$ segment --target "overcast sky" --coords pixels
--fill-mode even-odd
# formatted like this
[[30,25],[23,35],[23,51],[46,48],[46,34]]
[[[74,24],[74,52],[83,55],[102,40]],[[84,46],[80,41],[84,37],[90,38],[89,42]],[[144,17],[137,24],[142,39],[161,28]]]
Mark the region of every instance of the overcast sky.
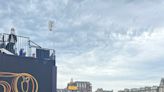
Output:
[[[118,90],[118,89],[138,87],[148,86],[159,85],[160,80],[164,75],[164,14],[164,0],[0,0],[0,32],[6,32],[8,33],[11,27],[16,27],[17,34],[31,37],[31,41],[32,40],[38,43],[42,46],[48,48],[54,48],[56,51],[56,60],[58,68],[58,88],[65,88],[72,77],[74,80],[91,81],[94,90],[98,88],[111,89]],[[55,26],[52,32],[48,31],[48,21],[51,20],[55,22]]]

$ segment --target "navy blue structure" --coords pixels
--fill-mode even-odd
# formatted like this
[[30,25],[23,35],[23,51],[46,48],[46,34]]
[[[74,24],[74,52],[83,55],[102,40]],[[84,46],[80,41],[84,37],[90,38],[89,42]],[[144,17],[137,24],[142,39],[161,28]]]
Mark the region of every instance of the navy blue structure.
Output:
[[[28,73],[34,76],[37,80],[39,85],[38,92],[56,92],[57,74],[57,69],[55,60],[43,60],[35,58],[29,57],[24,57],[9,55],[4,54],[0,53],[0,72],[5,72],[22,73]],[[0,87],[0,92],[4,92],[2,91],[1,90],[3,90],[2,87]],[[1,77],[0,79],[1,81]]]

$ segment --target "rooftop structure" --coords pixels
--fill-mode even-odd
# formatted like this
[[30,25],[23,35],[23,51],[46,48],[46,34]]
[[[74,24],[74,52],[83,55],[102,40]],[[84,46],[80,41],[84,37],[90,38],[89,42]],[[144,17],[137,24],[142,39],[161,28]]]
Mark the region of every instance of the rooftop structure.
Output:
[[[28,57],[32,57],[40,59],[48,59],[46,60],[50,59],[48,60],[53,59],[54,61],[55,57],[55,50],[47,48],[42,48],[41,46],[34,42],[28,37],[27,37],[16,35],[17,39],[17,41],[14,46],[13,49],[13,51],[10,51],[11,48],[9,46],[9,48],[7,47],[9,42],[9,35],[11,34],[1,33],[0,36],[0,51],[7,54],[21,56]],[[21,54],[21,50],[24,54],[24,55]]]

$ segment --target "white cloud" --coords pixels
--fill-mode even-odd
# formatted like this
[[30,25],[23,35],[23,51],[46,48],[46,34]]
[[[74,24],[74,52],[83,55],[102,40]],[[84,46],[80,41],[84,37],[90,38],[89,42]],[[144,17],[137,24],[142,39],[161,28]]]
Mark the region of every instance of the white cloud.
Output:
[[[150,35],[149,32],[144,32],[141,36],[137,37],[134,37],[132,40],[124,42],[119,42],[118,46],[114,47],[112,47],[112,51],[110,46],[105,48],[101,47],[95,48],[90,51],[76,56],[64,57],[62,62],[62,60],[58,60],[62,63],[59,63],[59,70],[66,71],[60,75],[72,77],[73,75],[75,79],[80,79],[85,80],[83,79],[94,81],[94,83],[99,85],[100,82],[102,82],[103,87],[108,88],[108,85],[117,85],[117,81],[131,81],[135,82],[134,85],[132,86],[129,83],[124,85],[121,83],[120,85],[119,83],[117,87],[111,86],[114,88],[122,88],[126,85],[126,87],[137,87],[142,86],[150,85],[149,82],[145,83],[147,82],[142,83],[142,81],[146,81],[151,80],[153,86],[154,81],[160,80],[160,77],[162,77],[162,72],[163,68],[159,66],[162,64],[163,56],[164,53],[162,52],[164,48],[163,49],[164,42],[162,41],[164,33],[163,28],[159,28],[161,29],[154,29],[154,31]],[[106,81],[109,81],[107,86]],[[70,74],[66,72],[70,72],[71,70],[71,74]],[[157,84],[156,82],[154,85]],[[116,81],[116,83],[113,82]],[[137,82],[139,83],[135,84]]]

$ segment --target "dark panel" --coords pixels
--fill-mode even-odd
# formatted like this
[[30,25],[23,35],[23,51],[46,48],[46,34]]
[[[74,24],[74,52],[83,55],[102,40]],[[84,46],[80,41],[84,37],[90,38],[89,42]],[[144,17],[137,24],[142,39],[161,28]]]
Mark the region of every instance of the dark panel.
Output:
[[[56,77],[57,69],[55,65],[53,60],[40,60],[33,58],[22,57],[16,56],[12,56],[1,54],[0,55],[0,72],[4,72],[21,73],[27,73],[31,75],[37,80],[38,84],[38,92],[56,92]],[[8,83],[11,84],[12,77],[8,78],[4,78],[0,76],[0,80],[7,80]],[[23,81],[23,78],[21,78],[17,81],[19,82]],[[2,89],[0,86],[0,92],[3,92]],[[19,86],[22,84],[20,83],[17,85]],[[28,87],[31,89],[33,88]],[[29,82],[31,83],[30,85],[33,83]],[[24,84],[25,86],[27,85],[25,84]],[[33,92],[31,91],[30,91],[28,92]]]
[[48,54],[50,54],[49,50],[41,49],[36,49],[36,57],[39,59],[48,59],[50,55]]

